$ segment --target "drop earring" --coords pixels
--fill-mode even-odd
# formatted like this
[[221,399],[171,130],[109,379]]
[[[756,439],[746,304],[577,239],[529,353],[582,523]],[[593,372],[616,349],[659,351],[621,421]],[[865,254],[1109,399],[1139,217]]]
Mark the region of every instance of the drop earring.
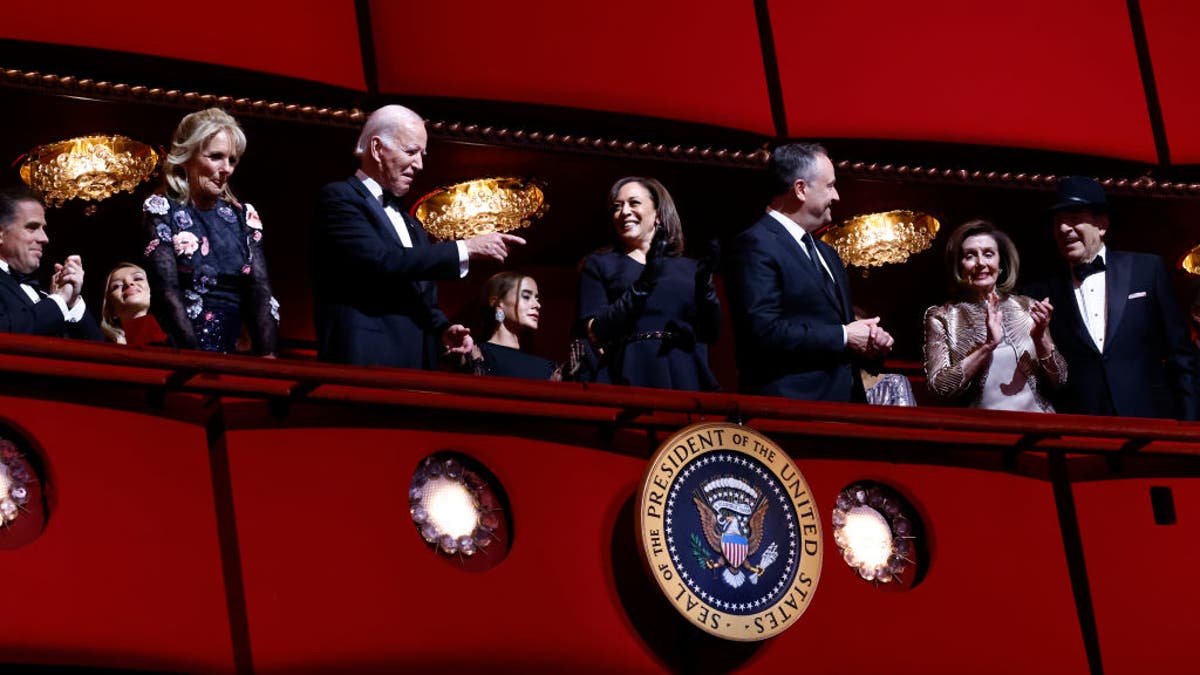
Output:
[[494,316],[496,323],[503,323],[506,317],[504,310],[499,306],[495,308]]

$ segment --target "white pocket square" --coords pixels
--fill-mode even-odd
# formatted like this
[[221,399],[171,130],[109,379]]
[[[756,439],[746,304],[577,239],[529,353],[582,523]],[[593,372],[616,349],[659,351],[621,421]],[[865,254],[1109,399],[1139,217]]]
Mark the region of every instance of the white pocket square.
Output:
[[1139,291],[1141,292],[1137,292],[1129,294],[1127,299],[1131,300],[1146,297],[1147,292],[1143,291]]

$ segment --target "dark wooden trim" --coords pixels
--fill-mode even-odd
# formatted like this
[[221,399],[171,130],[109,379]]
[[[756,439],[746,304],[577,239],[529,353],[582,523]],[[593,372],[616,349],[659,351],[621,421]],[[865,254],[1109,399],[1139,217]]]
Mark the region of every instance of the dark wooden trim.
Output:
[[221,400],[215,400],[205,427],[208,449],[220,554],[235,672],[240,673],[253,673],[253,659],[239,543],[223,410]]
[[768,0],[754,0],[754,5],[761,49],[768,96],[776,137],[780,140],[788,138],[789,134],[778,63],[771,24]]
[[355,7],[363,74],[368,96],[373,99],[378,96],[378,76],[376,56],[370,7],[370,0],[355,0]]
[[1049,472],[1054,495],[1067,565],[1084,647],[1090,671],[1093,675],[1102,675],[1103,671],[1099,639],[1087,572],[1081,535],[1066,458],[1062,452],[1048,453]]
[[[360,108],[331,108],[110,82],[0,67],[0,88],[8,86],[37,90],[52,95],[81,95],[105,100],[132,101],[190,109],[220,105],[236,114],[333,126],[359,128],[368,116]],[[584,153],[752,169],[764,169],[770,153],[760,147],[748,149],[646,142],[600,136],[580,135],[431,119],[426,121],[431,136],[447,140]],[[878,161],[840,160],[836,164],[839,175],[905,181],[1053,190],[1059,176],[1053,173],[955,168]],[[1134,177],[1096,176],[1109,194],[1125,194],[1149,197],[1200,197],[1200,182],[1151,178],[1140,173]],[[864,149],[850,154],[868,154]]]
[[1134,44],[1140,70],[1148,114],[1160,169],[1168,169],[1171,165],[1169,146],[1159,97],[1143,18],[1140,6],[1140,0],[1126,0]]

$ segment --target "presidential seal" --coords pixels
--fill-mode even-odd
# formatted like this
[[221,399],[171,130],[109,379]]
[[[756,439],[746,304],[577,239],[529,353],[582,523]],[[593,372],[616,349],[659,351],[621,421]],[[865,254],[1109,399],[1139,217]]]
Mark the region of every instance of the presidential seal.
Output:
[[692,623],[710,633],[729,640],[754,641],[774,636],[794,624],[807,608],[818,585],[822,561],[822,538],[818,513],[806,481],[788,455],[766,437],[745,426],[723,423],[706,423],[687,427],[663,443],[651,461],[641,485],[637,506],[640,547],[652,576],[671,604]]

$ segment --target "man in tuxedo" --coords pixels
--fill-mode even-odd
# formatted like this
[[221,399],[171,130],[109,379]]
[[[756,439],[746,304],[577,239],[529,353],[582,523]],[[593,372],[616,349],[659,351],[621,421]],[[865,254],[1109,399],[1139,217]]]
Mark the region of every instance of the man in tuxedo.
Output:
[[1197,354],[1190,342],[1171,287],[1165,265],[1159,256],[1106,249],[1104,239],[1109,228],[1108,206],[1103,188],[1092,178],[1073,176],[1060,180],[1057,200],[1052,208],[1056,243],[1068,266],[1049,282],[1048,295],[1056,308],[1050,326],[1054,342],[1068,363],[1068,382],[1058,391],[1055,406],[1057,412],[1196,420],[1200,407],[1197,395]]
[[838,199],[834,167],[825,149],[818,144],[794,144],[778,147],[772,154],[770,166],[777,193],[764,216],[734,239],[728,277],[736,335],[741,388],[744,392],[810,400],[866,402],[859,367],[870,360],[883,358],[892,348],[893,338],[880,326],[878,317],[854,320],[848,281],[841,259],[833,248],[813,236],[831,221],[831,207]]
[[511,245],[525,243],[522,238],[496,232],[458,241],[431,243],[418,220],[401,210],[398,199],[408,192],[416,174],[422,170],[428,139],[423,120],[412,110],[393,104],[373,112],[364,125],[354,154],[360,158],[360,168],[352,178],[325,186],[319,194],[312,242],[316,332],[320,360],[339,363],[433,369],[441,353],[467,354],[474,344],[467,327],[450,323],[438,306],[436,280],[465,278],[471,260],[488,259],[503,262]]
[[49,293],[42,291],[35,275],[40,266],[44,247],[48,242],[44,206],[27,189],[20,187],[0,189],[0,332],[85,339],[104,340],[99,327],[86,310],[85,302],[80,296],[85,275],[79,255],[70,255],[62,264],[55,264]]

